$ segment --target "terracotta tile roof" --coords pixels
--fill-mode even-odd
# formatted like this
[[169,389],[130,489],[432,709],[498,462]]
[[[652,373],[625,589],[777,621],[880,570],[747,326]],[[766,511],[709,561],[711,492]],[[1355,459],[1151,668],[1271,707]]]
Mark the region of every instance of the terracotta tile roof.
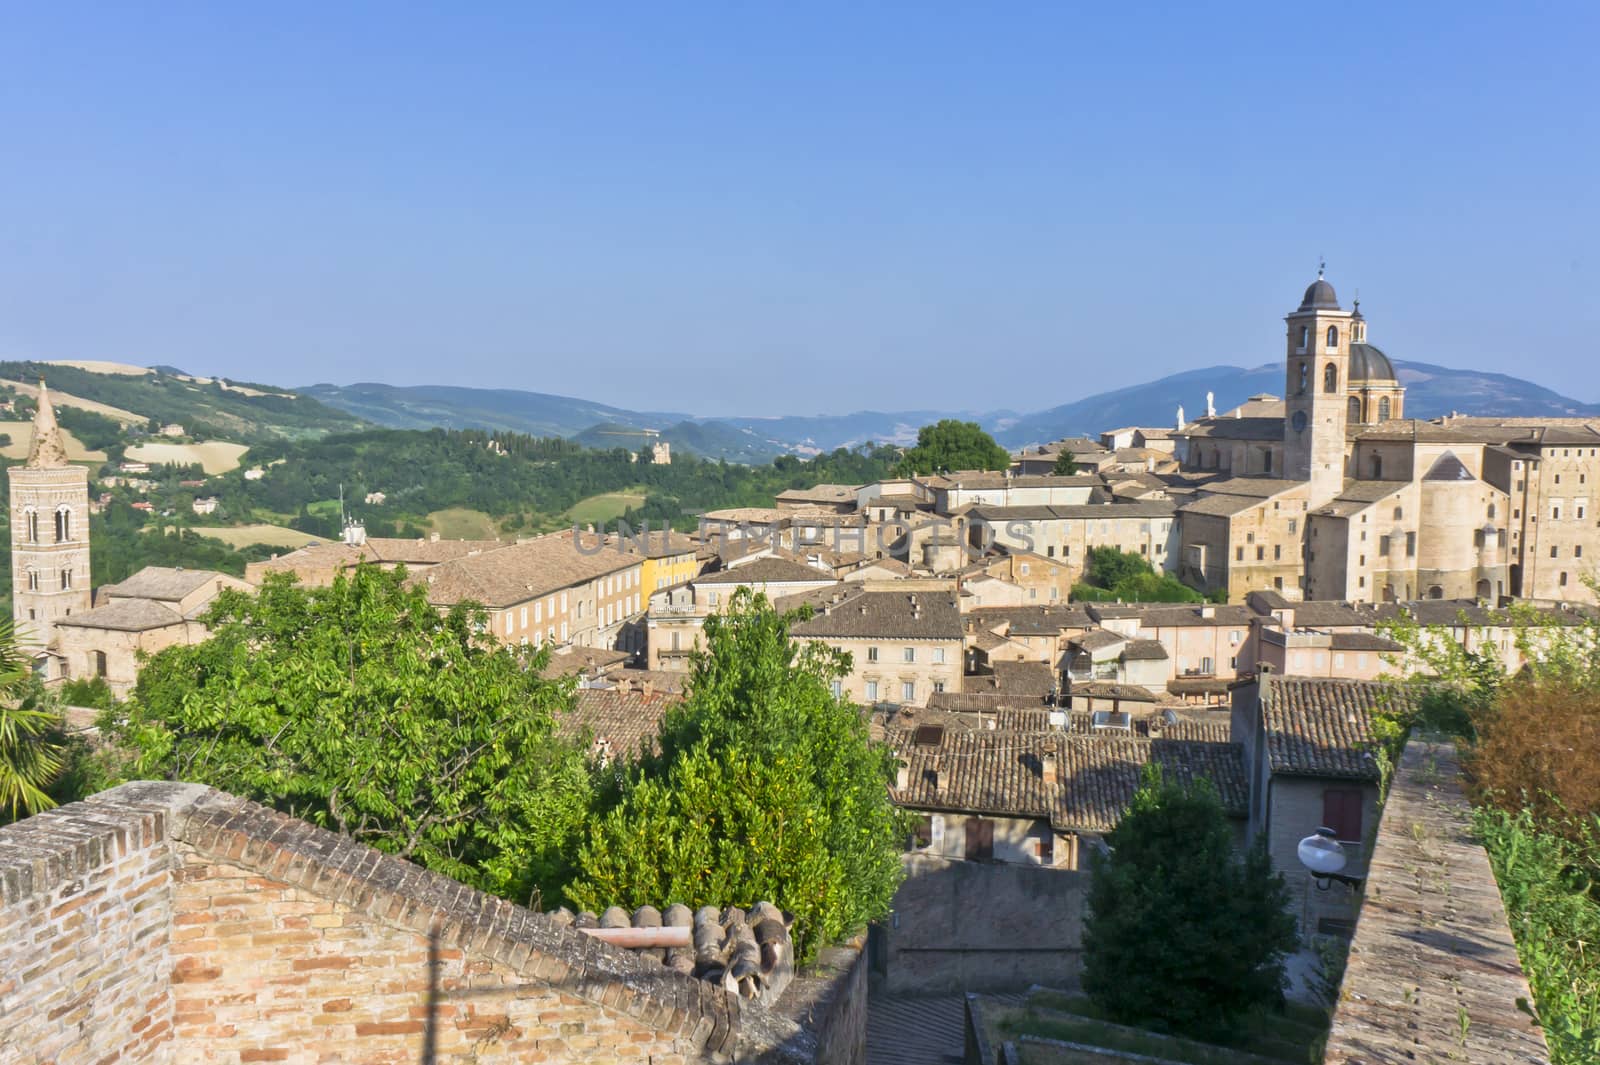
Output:
[[608,670],[620,666],[634,658],[631,653],[614,649],[573,646],[552,652],[549,662],[542,674],[548,678],[555,678]]
[[1040,699],[1058,688],[1057,673],[1048,663],[1035,661],[997,661],[992,665],[993,675],[965,678],[965,686],[977,691],[990,691],[1013,696]]
[[146,566],[123,581],[100,588],[97,595],[124,599],[139,598],[170,602],[176,602],[211,582],[227,580],[226,575],[216,571],[154,566]]
[[1122,652],[1123,661],[1156,661],[1165,660],[1169,657],[1164,645],[1157,640],[1137,639],[1130,642],[1128,646]]
[[1050,606],[1005,606],[972,608],[964,614],[972,627],[992,630],[1006,626],[1010,635],[1055,635],[1066,629],[1088,629],[1093,625],[1093,621],[1085,607],[1074,605]]
[[1283,438],[1284,423],[1282,416],[1252,417],[1228,417],[1224,416],[1192,423],[1176,436],[1229,440],[1269,440],[1278,441]]
[[1130,685],[1104,681],[1074,681],[1069,686],[1069,694],[1074,697],[1078,696],[1113,699],[1129,702],[1156,703],[1157,696],[1147,688],[1136,685]]
[[1380,770],[1373,752],[1377,741],[1373,728],[1373,712],[1408,706],[1412,695],[1404,686],[1378,682],[1268,675],[1261,678],[1259,691],[1270,771],[1276,774],[1376,781]]
[[414,565],[435,565],[443,562],[480,554],[509,546],[507,541],[496,539],[489,540],[377,538],[369,537],[366,542],[369,557],[381,562]]
[[860,592],[826,608],[810,619],[793,626],[793,635],[800,637],[960,639],[963,635],[961,619],[955,597],[951,592]]
[[744,998],[769,1006],[775,1003],[794,978],[794,952],[789,930],[791,921],[771,902],[758,902],[747,910],[736,906],[691,908],[678,902],[662,910],[646,905],[631,912],[615,905],[599,915],[587,911],[575,915],[564,907],[549,914],[554,925],[579,929],[634,929],[681,928],[690,930],[688,947],[632,947],[634,954],[658,960],[667,968],[718,985]]
[[184,623],[184,617],[171,607],[152,599],[138,598],[116,598],[107,605],[95,608],[83,613],[62,617],[55,622],[58,626],[102,629],[133,632],[145,631]]
[[777,583],[827,582],[835,580],[833,574],[798,561],[777,557],[768,556],[712,573],[702,575],[695,579],[695,584],[754,584]]
[[[1091,603],[1085,607],[1090,616],[1098,620],[1107,617],[1136,618],[1142,628],[1195,627],[1247,627],[1254,615],[1247,607],[1235,605],[1143,604],[1109,604]],[[1209,609],[1211,616],[1205,616]]]
[[[906,766],[906,787],[891,786],[891,799],[899,806],[916,809],[1046,819],[1058,830],[1100,833],[1114,828],[1139,785],[1142,766],[1155,761],[1167,777],[1187,783],[1203,778],[1212,780],[1231,815],[1243,817],[1249,799],[1241,744],[1047,732],[944,729],[934,744],[916,744],[917,731],[891,731],[888,741]],[[1044,782],[1045,758],[1055,759],[1056,782]]]
[[[885,729],[911,729],[924,724],[938,724],[950,729],[967,731],[1060,732],[1086,736],[1103,734],[1093,726],[1093,713],[1052,708],[1028,697],[1013,697],[996,692],[937,693],[930,697],[927,708],[903,707],[891,712],[883,723]],[[1134,736],[1225,743],[1231,742],[1231,726],[1228,711],[1188,711],[1174,711],[1175,722],[1165,723],[1158,712],[1143,711],[1130,719]]]
[[547,535],[485,553],[444,562],[412,578],[413,583],[425,584],[430,603],[444,606],[470,600],[497,608],[526,602],[539,596],[578,585],[592,579],[640,565],[640,556],[623,552],[589,537],[581,551],[570,530]]
[[1109,649],[1130,642],[1130,638],[1120,633],[1105,629],[1096,629],[1070,638],[1068,643],[1090,652]]
[[558,716],[557,733],[572,740],[590,736],[593,750],[604,750],[609,757],[629,758],[639,753],[642,744],[654,744],[661,717],[670,707],[682,701],[683,696],[663,691],[646,693],[625,688],[581,689],[576,690],[573,710]]

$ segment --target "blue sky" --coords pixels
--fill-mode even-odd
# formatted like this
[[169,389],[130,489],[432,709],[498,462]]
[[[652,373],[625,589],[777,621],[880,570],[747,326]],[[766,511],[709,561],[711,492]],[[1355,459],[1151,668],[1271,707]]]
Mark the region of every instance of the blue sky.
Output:
[[0,39],[0,357],[117,359],[289,385],[366,380],[528,388],[653,409],[762,414],[913,408],[1034,410],[1186,368],[1277,360],[1286,314],[1324,255],[1342,299],[1360,290],[1373,341],[1398,358],[1510,372],[1600,402],[1600,62],[1600,5],[1209,5],[739,4],[53,4],[9,5]]

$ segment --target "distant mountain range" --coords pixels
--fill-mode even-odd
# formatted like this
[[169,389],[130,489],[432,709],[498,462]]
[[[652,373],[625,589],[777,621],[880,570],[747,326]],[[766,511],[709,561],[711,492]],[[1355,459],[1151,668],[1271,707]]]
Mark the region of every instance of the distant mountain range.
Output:
[[[572,438],[588,446],[639,448],[659,438],[676,450],[741,463],[761,463],[783,454],[807,455],[875,442],[905,444],[914,441],[918,428],[945,417],[978,422],[1010,448],[1129,425],[1172,425],[1180,404],[1190,419],[1203,415],[1207,391],[1214,393],[1216,409],[1225,412],[1256,393],[1282,394],[1284,379],[1281,363],[1248,368],[1216,366],[1187,371],[1142,384],[1091,395],[1038,412],[950,410],[862,411],[838,415],[763,417],[707,417],[667,411],[634,411],[584,399],[517,390],[363,383],[344,386],[321,384],[289,391],[275,386],[198,377],[170,367],[145,368],[111,362],[0,363],[0,380],[31,382],[47,374],[52,388],[113,412],[124,421],[180,422],[204,436],[248,442],[311,436],[374,425],[398,428],[477,428]],[[1600,416],[1600,404],[1585,403],[1512,376],[1396,361],[1397,372],[1407,388],[1406,412],[1424,419],[1450,413],[1533,417]]]
[[[1215,366],[1182,372],[1147,383],[1095,394],[1036,413],[918,410],[893,412],[863,411],[840,415],[696,418],[680,413],[630,411],[584,400],[532,392],[435,386],[316,385],[296,391],[380,425],[409,428],[429,427],[484,428],[573,437],[590,446],[640,446],[653,436],[636,430],[653,429],[676,449],[739,462],[763,462],[784,453],[809,454],[873,442],[904,444],[914,440],[918,427],[945,417],[979,422],[1003,444],[1013,448],[1128,425],[1170,425],[1180,404],[1190,419],[1204,414],[1206,392],[1211,391],[1218,411],[1230,409],[1256,393],[1282,394],[1284,381],[1281,363],[1253,367]],[[1411,417],[1429,418],[1451,413],[1536,417],[1600,416],[1600,404],[1583,403],[1517,377],[1396,360],[1397,373],[1407,387],[1406,410]]]

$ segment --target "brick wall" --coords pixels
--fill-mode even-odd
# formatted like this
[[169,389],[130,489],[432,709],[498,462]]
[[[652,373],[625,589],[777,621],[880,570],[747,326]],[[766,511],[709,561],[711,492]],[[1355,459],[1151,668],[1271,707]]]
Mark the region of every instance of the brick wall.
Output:
[[856,969],[818,974],[812,999],[830,1006],[789,1016],[664,967],[657,957],[612,947],[537,914],[252,803],[195,785],[135,783],[0,830],[0,1062],[167,1063],[487,1061],[662,1065],[707,1061],[855,1064],[864,1041],[864,1019],[834,1005]]
[[617,1011],[568,991],[573,981],[545,981],[482,954],[442,944],[439,937],[391,926],[360,911],[241,866],[215,862],[185,847],[174,896],[171,955],[174,1034],[187,1062],[273,1062],[306,1065],[327,1061],[414,1063],[423,1044],[445,1061],[492,1053],[512,1061],[582,1061],[605,1065],[632,1059],[658,1065],[680,1065],[696,1058],[696,1048],[683,1035],[654,1030]]
[[71,817],[41,815],[0,830],[0,1061],[78,1063],[165,1061],[172,1033],[172,1000],[168,985],[173,852],[168,840],[168,817],[161,803],[98,804],[77,804]]

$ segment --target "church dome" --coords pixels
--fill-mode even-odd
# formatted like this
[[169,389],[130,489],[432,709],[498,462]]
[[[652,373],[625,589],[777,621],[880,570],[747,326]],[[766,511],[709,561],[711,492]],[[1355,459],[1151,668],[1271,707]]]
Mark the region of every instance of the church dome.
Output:
[[1305,291],[1300,310],[1323,309],[1339,310],[1339,306],[1336,294],[1333,286],[1320,276]]
[[1397,377],[1392,364],[1388,357],[1377,347],[1364,343],[1353,343],[1350,348],[1348,379],[1352,382],[1363,381],[1396,381]]

